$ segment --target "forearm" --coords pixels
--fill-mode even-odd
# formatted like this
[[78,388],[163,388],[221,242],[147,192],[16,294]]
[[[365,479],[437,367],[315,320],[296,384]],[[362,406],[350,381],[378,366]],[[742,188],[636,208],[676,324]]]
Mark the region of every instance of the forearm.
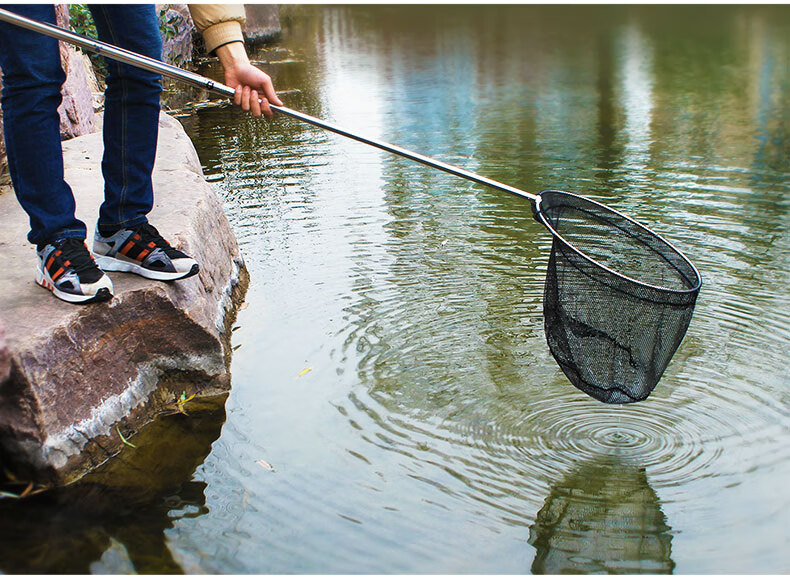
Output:
[[242,26],[245,22],[246,16],[243,5],[221,4],[190,4],[189,7],[194,23],[203,36],[206,45],[206,49],[209,53],[229,43],[243,41]]
[[232,69],[237,69],[242,66],[250,64],[244,43],[239,41],[227,43],[221,46],[216,49],[216,54],[225,71]]

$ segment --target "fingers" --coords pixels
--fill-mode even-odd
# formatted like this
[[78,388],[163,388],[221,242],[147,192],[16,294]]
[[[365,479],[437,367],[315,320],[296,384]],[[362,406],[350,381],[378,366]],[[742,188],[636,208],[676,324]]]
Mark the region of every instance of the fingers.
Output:
[[283,104],[277,96],[271,79],[267,74],[262,82],[264,93],[267,99],[272,103],[279,106],[283,106]]
[[250,111],[252,107],[251,106],[251,97],[252,89],[248,86],[244,86],[242,92],[242,101],[241,106],[244,111]]
[[250,110],[255,117],[261,117],[261,104],[258,96],[258,92],[253,89],[250,93]]
[[260,116],[261,112],[267,119],[273,118],[273,113],[270,107],[269,101],[265,97],[257,98],[257,91],[256,94],[256,101],[259,105],[259,111],[256,116]]
[[[236,84],[233,101],[235,105],[247,112],[251,112],[254,116],[259,117],[262,115],[269,119],[273,118],[273,111],[271,110],[270,103],[280,106],[283,106],[275,91],[271,78],[261,71],[255,70],[261,76],[255,79],[253,85],[257,85],[257,90],[248,85],[240,84]],[[241,79],[242,83],[246,81]]]
[[[270,107],[268,99],[262,96],[255,90],[248,86],[237,86],[235,90],[234,99],[234,104],[241,107],[241,109],[247,112],[251,112],[256,117],[264,116],[268,119],[273,118],[273,112]],[[278,98],[276,103],[282,105]]]

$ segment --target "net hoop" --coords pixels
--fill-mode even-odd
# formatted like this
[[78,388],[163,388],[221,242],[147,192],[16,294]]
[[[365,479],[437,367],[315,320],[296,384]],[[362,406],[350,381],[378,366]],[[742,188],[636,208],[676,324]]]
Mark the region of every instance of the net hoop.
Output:
[[[616,210],[606,205],[576,194],[559,190],[546,190],[538,193],[538,198],[535,202],[536,216],[540,222],[548,229],[552,236],[585,260],[597,267],[627,282],[659,291],[680,295],[684,295],[696,293],[700,290],[702,283],[702,276],[696,267],[683,252],[659,234],[639,222]],[[564,238],[551,224],[541,206],[542,196],[547,193],[564,195],[578,199],[596,206],[629,222],[658,240],[683,260],[692,270],[697,281],[691,288],[685,289],[670,288],[653,284],[635,279],[625,275],[603,264],[586,254]]]

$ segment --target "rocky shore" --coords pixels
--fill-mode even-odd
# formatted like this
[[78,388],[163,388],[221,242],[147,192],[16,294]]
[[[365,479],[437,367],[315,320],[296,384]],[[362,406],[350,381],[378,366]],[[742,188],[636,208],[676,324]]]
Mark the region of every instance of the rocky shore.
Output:
[[[126,446],[137,432],[159,415],[181,409],[179,402],[196,395],[192,401],[221,399],[230,387],[230,327],[246,289],[248,278],[239,249],[217,195],[205,181],[195,150],[178,122],[163,114],[160,119],[160,138],[154,177],[156,204],[150,219],[167,239],[196,258],[202,267],[199,276],[173,283],[152,282],[129,274],[112,273],[116,296],[109,302],[81,307],[63,303],[35,284],[35,248],[26,241],[28,223],[11,190],[2,138],[0,146],[0,252],[14,267],[6,270],[0,282],[0,466],[0,474],[43,485],[70,483],[93,471]],[[61,42],[61,59],[67,78],[62,90],[63,102],[59,109],[67,180],[75,193],[78,217],[92,230],[104,192],[100,168],[102,149],[101,126],[102,92],[88,56]],[[165,24],[163,60],[181,67],[189,62],[200,43],[186,5],[156,5]],[[281,33],[277,5],[248,5],[245,38],[250,45],[273,40]],[[57,25],[69,28],[69,5],[56,5]]]
[[[160,413],[176,409],[182,397],[219,395],[229,390],[230,326],[246,288],[247,276],[239,249],[218,197],[205,180],[193,145],[177,121],[162,113],[154,183],[157,201],[149,219],[175,247],[180,247],[198,260],[202,268],[198,276],[173,283],[154,282],[130,274],[112,273],[116,296],[107,303],[77,306],[59,301],[34,283],[35,248],[26,241],[28,222],[9,187],[0,192],[0,251],[13,267],[6,270],[0,284],[3,299],[0,308],[0,466],[18,477],[58,484],[72,482],[116,454],[136,432]],[[103,194],[100,164],[103,147],[100,132],[64,141],[65,176],[75,193],[79,217],[92,229]]]

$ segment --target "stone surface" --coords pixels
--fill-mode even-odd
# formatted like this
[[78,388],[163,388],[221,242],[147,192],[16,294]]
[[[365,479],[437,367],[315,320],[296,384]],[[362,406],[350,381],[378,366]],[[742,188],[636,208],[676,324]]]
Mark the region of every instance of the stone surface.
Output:
[[[202,266],[199,276],[170,283],[150,281],[130,274],[112,273],[116,296],[110,302],[80,306],[62,302],[34,283],[35,248],[26,241],[28,222],[13,195],[0,195],[0,254],[16,267],[7,269],[0,283],[3,299],[0,310],[11,358],[10,377],[0,384],[0,463],[24,476],[61,483],[72,481],[106,460],[124,445],[119,433],[129,437],[164,409],[172,409],[181,393],[212,396],[229,390],[229,327],[248,280],[239,249],[218,197],[204,180],[195,149],[177,121],[163,114],[160,121],[160,140],[154,176],[156,203],[149,217],[168,241],[195,257]],[[75,192],[79,218],[89,225],[89,244],[103,193],[100,165],[102,150],[101,134],[92,134],[63,143],[66,177]]]
[[5,331],[1,320],[0,323],[0,385],[6,381],[7,381],[10,375],[11,367],[11,359],[10,352],[5,337]]
[[[61,62],[67,77],[61,91],[64,100],[58,109],[60,120],[60,136],[65,139],[92,133],[99,129],[95,112],[95,105],[99,89],[95,74],[87,56],[71,47],[60,42]],[[4,139],[0,139],[0,187],[10,184]],[[68,5],[60,4],[55,7],[58,25],[67,29],[69,24]],[[2,70],[0,70],[0,95],[2,92]],[[2,133],[2,111],[0,111],[0,136]]]
[[[5,147],[5,142],[2,137],[3,125],[3,119],[2,110],[0,107],[0,187],[6,186],[11,183],[8,171],[8,164]],[[2,94],[2,69],[0,69],[0,97]]]
[[[92,133],[97,129],[95,118],[94,99],[94,93],[98,93],[98,86],[93,69],[85,55],[64,43],[60,41],[61,64],[66,75],[66,79],[61,90],[63,99],[59,109],[61,138],[67,139]],[[68,5],[60,4],[55,7],[58,26],[68,29],[69,23]]]
[[161,19],[163,18],[168,32],[163,38],[162,61],[180,67],[192,61],[193,45],[192,37],[194,26],[187,4],[157,4],[156,7]]
[[277,5],[273,4],[245,4],[246,18],[246,23],[244,31],[246,39],[249,43],[254,44],[272,41],[280,35],[282,30],[279,15],[279,9]]

